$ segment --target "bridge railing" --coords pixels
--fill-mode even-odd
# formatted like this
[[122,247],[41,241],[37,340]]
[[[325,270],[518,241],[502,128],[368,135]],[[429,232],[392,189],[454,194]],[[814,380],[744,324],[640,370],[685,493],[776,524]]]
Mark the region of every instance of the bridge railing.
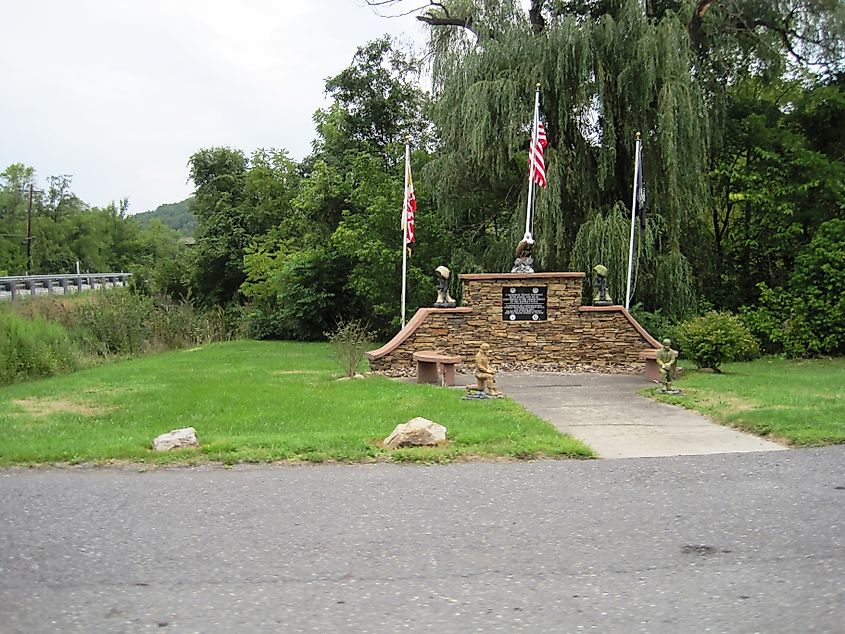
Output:
[[123,286],[132,274],[124,272],[105,273],[59,274],[0,277],[0,300],[15,300],[21,296],[35,296],[39,294],[52,294],[56,293],[67,294],[103,288]]

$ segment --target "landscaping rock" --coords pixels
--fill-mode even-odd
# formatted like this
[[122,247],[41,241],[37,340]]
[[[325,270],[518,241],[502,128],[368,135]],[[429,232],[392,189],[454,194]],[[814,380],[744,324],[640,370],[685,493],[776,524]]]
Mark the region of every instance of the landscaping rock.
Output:
[[353,376],[344,376],[337,379],[338,381],[342,381],[354,379],[356,380],[360,379],[364,379],[365,377],[362,373],[357,373]]
[[175,448],[196,447],[200,446],[196,433],[196,430],[192,427],[174,430],[156,437],[153,442],[153,448],[157,451],[168,451]]
[[446,427],[421,417],[416,417],[407,423],[398,425],[394,430],[383,442],[383,446],[390,449],[409,446],[432,446],[446,442]]

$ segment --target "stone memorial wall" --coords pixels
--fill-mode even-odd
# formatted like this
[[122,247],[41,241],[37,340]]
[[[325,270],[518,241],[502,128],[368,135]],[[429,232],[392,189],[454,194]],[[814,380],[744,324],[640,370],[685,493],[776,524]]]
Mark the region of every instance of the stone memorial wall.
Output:
[[464,274],[460,276],[463,286],[463,306],[455,308],[421,308],[403,330],[382,348],[367,353],[372,371],[388,374],[404,374],[414,369],[413,352],[429,350],[464,357],[470,364],[481,341],[491,344],[491,360],[501,370],[642,372],[644,365],[639,353],[661,347],[630,315],[622,306],[581,306],[584,273],[543,273]]

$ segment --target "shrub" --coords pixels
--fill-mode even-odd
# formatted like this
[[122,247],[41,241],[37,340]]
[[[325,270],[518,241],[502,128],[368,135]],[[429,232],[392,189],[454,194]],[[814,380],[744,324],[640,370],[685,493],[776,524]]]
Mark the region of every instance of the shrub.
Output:
[[117,288],[88,293],[75,304],[73,312],[74,329],[78,331],[84,346],[91,352],[101,356],[138,354],[143,351],[151,337],[152,318],[154,307],[152,298],[135,294],[126,289]]
[[182,251],[173,258],[163,258],[159,260],[148,274],[148,281],[147,288],[151,294],[163,295],[177,300],[188,301],[192,295],[191,278],[192,265],[190,260],[191,254],[187,251]]
[[274,309],[266,307],[252,305],[247,313],[245,317],[248,334],[251,338],[259,340],[274,339],[284,339],[284,336],[287,332],[286,323],[282,315]]
[[62,297],[44,297],[15,303],[9,310],[29,319],[40,318],[62,325],[73,340],[91,357],[103,357],[139,354],[151,350],[164,350],[236,338],[243,335],[243,317],[240,307],[199,309],[187,302],[176,302],[166,298],[159,300],[133,292],[125,287]]
[[29,319],[5,310],[0,310],[0,384],[7,384],[21,380],[43,377],[76,369],[80,365],[81,352],[71,340],[64,328],[39,316]]
[[700,368],[711,368],[719,373],[719,366],[726,362],[751,359],[759,354],[759,343],[738,317],[728,312],[710,311],[704,315],[683,322],[675,328],[675,341],[680,352]]
[[259,339],[289,339],[309,341],[322,339],[337,320],[339,307],[343,306],[347,315],[360,316],[367,314],[360,303],[355,301],[354,290],[347,287],[348,271],[352,265],[351,261],[339,255],[336,251],[317,246],[285,255],[257,251],[246,256],[247,280],[240,288],[240,292],[250,300],[249,329],[252,336]]
[[352,320],[347,322],[339,321],[335,331],[325,333],[331,344],[335,359],[348,377],[352,377],[357,373],[364,358],[365,353],[373,338],[373,334],[367,328],[366,324],[357,320]]
[[226,309],[219,307],[201,310],[186,302],[176,303],[167,301],[157,305],[153,314],[151,346],[160,349],[170,349],[238,338],[243,334],[243,318],[238,307]]
[[772,289],[764,284],[759,285],[761,296],[757,307],[743,309],[743,319],[754,333],[761,337],[765,348],[771,351],[782,351],[791,357],[802,357],[845,353],[845,220],[836,219],[823,223],[807,247],[797,256],[795,268],[790,277],[787,289],[780,288]]
[[630,313],[636,320],[646,331],[657,339],[661,340],[668,337],[673,339],[674,327],[673,322],[659,309],[655,311],[646,311],[640,302],[631,307]]
[[174,303],[168,301],[157,306],[153,313],[152,318],[150,338],[150,347],[163,350],[179,348],[195,344],[197,340],[197,325],[198,317],[196,312],[190,304]]
[[237,306],[200,311],[188,302],[176,303],[167,300],[157,305],[153,298],[137,294],[126,288],[117,288],[63,297],[37,297],[0,307],[0,385],[24,379],[50,376],[96,362],[101,357],[133,355],[153,350],[164,350],[242,337],[244,333],[243,311]]

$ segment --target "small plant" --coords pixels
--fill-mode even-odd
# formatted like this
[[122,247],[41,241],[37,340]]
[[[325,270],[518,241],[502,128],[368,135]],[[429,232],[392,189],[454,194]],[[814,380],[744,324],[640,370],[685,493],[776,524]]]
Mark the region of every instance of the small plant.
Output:
[[12,383],[17,381],[45,377],[75,369],[79,366],[81,353],[73,343],[63,327],[38,316],[28,319],[4,310],[0,310],[0,385]]
[[346,322],[339,320],[334,331],[325,333],[332,346],[334,357],[347,377],[354,377],[358,371],[364,359],[365,352],[373,339],[373,333],[368,330],[367,324],[358,320],[353,320]]
[[652,312],[644,309],[642,303],[638,303],[631,307],[630,313],[643,328],[650,334],[659,339],[673,336],[674,324],[660,309]]
[[710,311],[704,315],[683,322],[675,328],[675,341],[682,355],[689,359],[700,368],[711,368],[718,373],[720,364],[732,361],[751,359],[759,355],[759,346],[757,341],[738,317],[728,312]]
[[152,298],[135,295],[125,288],[114,288],[87,294],[74,303],[73,312],[73,330],[81,331],[85,347],[89,348],[90,352],[103,357],[138,354],[144,351],[150,338],[150,328],[155,309]]

